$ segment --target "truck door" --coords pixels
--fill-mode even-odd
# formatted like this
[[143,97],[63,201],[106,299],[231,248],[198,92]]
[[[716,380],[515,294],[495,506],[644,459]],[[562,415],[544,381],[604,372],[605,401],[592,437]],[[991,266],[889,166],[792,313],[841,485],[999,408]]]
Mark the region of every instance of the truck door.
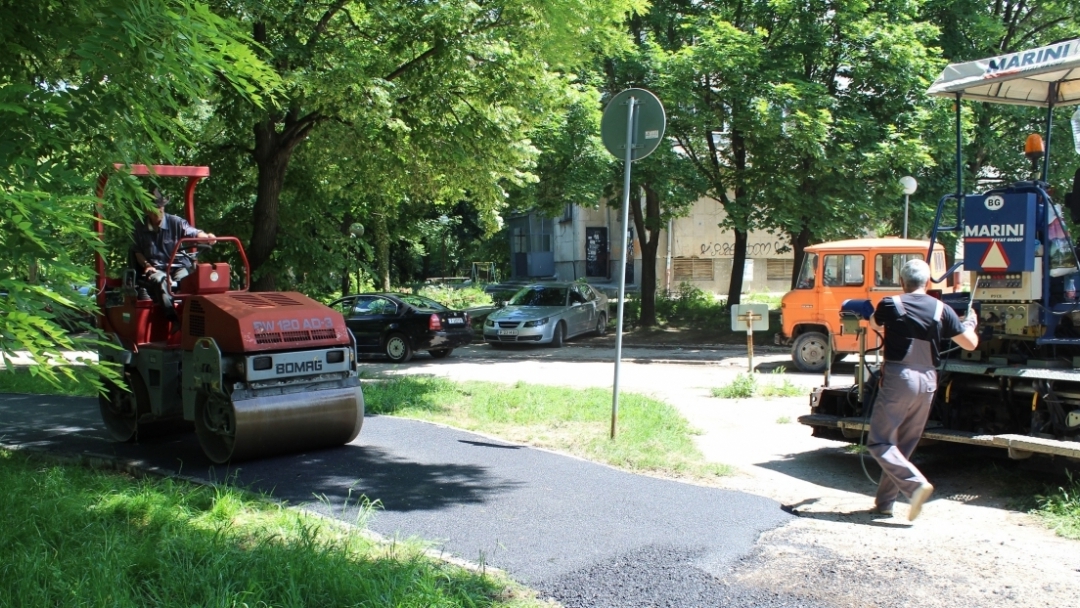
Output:
[[839,335],[839,312],[841,303],[848,299],[865,299],[867,295],[865,264],[865,255],[861,253],[840,253],[823,255],[822,272],[821,309],[823,320],[833,333],[835,347],[839,350],[848,351],[857,350],[857,342],[854,335]]

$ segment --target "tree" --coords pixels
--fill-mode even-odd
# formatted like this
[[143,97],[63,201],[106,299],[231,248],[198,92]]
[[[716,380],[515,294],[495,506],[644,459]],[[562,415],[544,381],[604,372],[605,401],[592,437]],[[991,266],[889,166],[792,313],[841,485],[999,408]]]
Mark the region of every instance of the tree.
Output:
[[334,1],[330,2],[219,2],[221,8],[250,20],[254,39],[267,50],[266,57],[287,83],[279,102],[263,111],[227,96],[219,113],[230,122],[213,145],[247,151],[256,170],[249,254],[259,290],[275,288],[277,274],[299,260],[276,259],[284,205],[305,203],[282,198],[290,163],[299,146],[320,130],[339,130],[349,149],[340,148],[332,161],[363,184],[377,256],[384,259],[389,238],[381,233],[395,215],[393,207],[407,199],[448,206],[466,197],[482,208],[494,210],[505,204],[505,184],[522,183],[537,152],[526,141],[531,124],[546,112],[552,89],[560,84],[553,70],[573,67],[608,38],[610,25],[631,5],[631,1],[575,0],[539,3],[516,0],[479,4],[464,0],[431,3]]
[[[91,227],[94,185],[101,172],[115,163],[156,162],[174,157],[176,147],[187,135],[178,118],[180,110],[223,83],[256,104],[263,100],[261,92],[275,84],[274,76],[252,53],[249,39],[231,23],[212,14],[204,4],[191,0],[89,0],[24,2],[0,1],[5,18],[0,26],[0,162],[0,266],[0,357],[11,357],[15,351],[27,350],[36,362],[45,362],[48,350],[77,348],[80,344],[57,325],[59,310],[72,307],[88,313],[95,307],[89,299],[76,297],[75,287],[89,283],[91,258],[104,247]],[[126,231],[129,219],[146,203],[135,185],[117,178],[103,205],[106,217]],[[36,365],[33,371],[52,378],[71,369]]]

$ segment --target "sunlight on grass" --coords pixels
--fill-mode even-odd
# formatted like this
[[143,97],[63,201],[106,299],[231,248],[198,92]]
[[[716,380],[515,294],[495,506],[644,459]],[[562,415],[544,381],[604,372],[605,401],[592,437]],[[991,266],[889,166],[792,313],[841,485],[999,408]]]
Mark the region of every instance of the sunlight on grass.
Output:
[[770,374],[762,374],[740,373],[729,384],[719,387],[715,387],[710,391],[713,397],[729,399],[759,397],[793,397],[808,394],[806,389],[796,385],[786,378],[782,377],[783,368],[778,368]]
[[57,373],[57,383],[52,383],[46,378],[36,373],[33,367],[12,367],[0,369],[0,393],[41,394],[87,396],[94,396],[98,395],[96,386],[92,378],[96,379],[97,375],[89,369],[78,366],[57,366],[53,368]]
[[630,470],[704,480],[731,473],[730,466],[705,462],[691,437],[697,433],[673,407],[660,401],[634,394],[621,394],[617,438],[609,440],[611,413],[611,391],[597,388],[579,389],[534,385],[521,382],[509,386],[485,382],[456,383],[442,378],[404,377],[364,384],[366,408],[369,413],[390,414],[435,422],[501,437],[508,440],[558,450]]
[[[132,479],[121,475],[38,462],[10,452],[0,451],[0,540],[6,556],[0,570],[0,606],[290,606],[487,606],[510,608],[544,605],[521,587],[499,575],[475,573],[426,557],[418,543],[380,543],[368,538],[349,526],[261,499],[231,488],[197,486],[174,480]],[[360,504],[360,513],[371,509]]]
[[1036,496],[1037,508],[1033,511],[1039,516],[1060,536],[1080,541],[1080,481],[1069,474],[1067,483],[1045,494]]

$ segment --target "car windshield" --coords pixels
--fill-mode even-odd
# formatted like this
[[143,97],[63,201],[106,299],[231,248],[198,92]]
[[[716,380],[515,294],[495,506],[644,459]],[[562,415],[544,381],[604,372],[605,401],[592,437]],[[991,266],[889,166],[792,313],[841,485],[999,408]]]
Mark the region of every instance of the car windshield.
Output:
[[535,286],[524,288],[514,295],[511,299],[508,304],[515,306],[565,306],[567,290],[566,288]]
[[407,294],[398,294],[397,297],[415,308],[434,311],[445,311],[449,309],[438,302],[422,296]]

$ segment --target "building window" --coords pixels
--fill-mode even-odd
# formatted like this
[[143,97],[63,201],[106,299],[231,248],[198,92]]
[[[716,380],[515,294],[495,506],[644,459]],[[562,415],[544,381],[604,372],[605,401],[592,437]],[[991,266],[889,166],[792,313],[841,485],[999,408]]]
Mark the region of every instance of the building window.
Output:
[[714,260],[710,259],[677,257],[673,259],[673,277],[675,281],[715,281],[715,270]]
[[794,264],[794,260],[778,259],[767,259],[767,280],[771,281],[776,280],[790,280],[793,273]]

